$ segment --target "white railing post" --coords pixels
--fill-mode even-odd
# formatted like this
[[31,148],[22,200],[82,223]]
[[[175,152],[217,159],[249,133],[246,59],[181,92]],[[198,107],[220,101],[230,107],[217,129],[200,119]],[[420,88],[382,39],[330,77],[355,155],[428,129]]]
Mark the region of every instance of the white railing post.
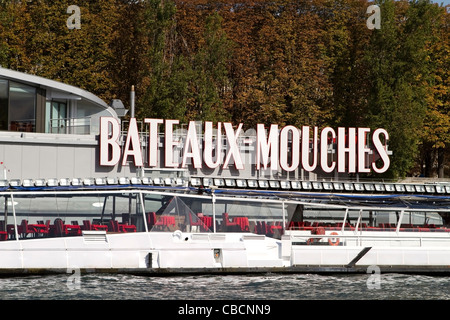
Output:
[[144,223],[144,227],[146,232],[150,231],[148,229],[148,228],[146,215],[142,192],[139,192],[139,197],[141,205],[141,207]]
[[19,240],[18,227],[16,216],[14,201],[14,198],[12,192],[11,194],[11,201],[13,213],[14,223],[15,237],[17,241]]
[[216,200],[215,197],[214,190],[212,190],[212,203],[213,219],[213,233],[216,233],[216,215],[215,204]]
[[396,229],[396,233],[398,234],[401,224],[401,222],[403,218],[404,210],[401,210],[400,216],[397,223]]
[[342,234],[344,232],[345,224],[346,222],[349,209],[350,208],[346,208],[346,211],[345,212],[343,221],[341,230]]

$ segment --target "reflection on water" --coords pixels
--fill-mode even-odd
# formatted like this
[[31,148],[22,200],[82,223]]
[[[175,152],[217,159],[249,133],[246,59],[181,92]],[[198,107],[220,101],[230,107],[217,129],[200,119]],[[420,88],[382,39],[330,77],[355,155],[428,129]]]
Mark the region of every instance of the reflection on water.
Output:
[[189,276],[153,277],[112,274],[92,274],[82,275],[78,278],[74,274],[61,275],[0,278],[0,299],[29,300],[41,299],[48,300],[174,300],[200,300],[204,299],[217,300],[240,300],[245,299],[262,300],[371,300],[416,299],[423,300],[450,299],[450,277],[443,277],[419,275],[389,274],[377,275],[376,282],[370,274],[345,275],[290,274],[236,275],[211,276],[207,275]]

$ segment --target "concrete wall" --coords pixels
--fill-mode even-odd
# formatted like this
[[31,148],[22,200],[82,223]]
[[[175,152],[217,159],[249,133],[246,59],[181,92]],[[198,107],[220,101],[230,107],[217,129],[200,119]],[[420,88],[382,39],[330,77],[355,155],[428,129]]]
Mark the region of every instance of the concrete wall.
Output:
[[[266,179],[317,180],[317,173],[309,173],[301,169],[290,172],[266,170],[256,170],[252,153],[244,150],[240,152],[246,164],[244,170],[236,170],[233,163],[224,168],[220,167],[213,169],[204,168],[196,169],[190,164],[187,169],[175,168],[166,168],[160,169],[147,167],[146,150],[147,146],[146,139],[143,139],[142,144],[144,159],[144,168],[137,168],[131,158],[124,167],[121,163],[122,158],[117,165],[110,167],[99,165],[99,135],[50,134],[23,132],[12,132],[2,131],[0,137],[0,179],[46,179],[114,177],[114,178],[143,176],[148,177],[173,178],[182,177],[187,178],[197,176],[224,177],[251,179]],[[164,152],[161,141],[158,152],[159,163],[164,163]],[[176,148],[175,153],[179,157],[182,153],[180,148]]]
[[97,137],[93,135],[69,135],[47,134],[12,132],[0,132],[0,159],[1,165],[0,178],[5,178],[5,172],[8,179],[38,179],[63,178],[116,177],[126,176],[131,177],[136,175],[136,169],[128,166],[107,168],[98,166],[98,144]]

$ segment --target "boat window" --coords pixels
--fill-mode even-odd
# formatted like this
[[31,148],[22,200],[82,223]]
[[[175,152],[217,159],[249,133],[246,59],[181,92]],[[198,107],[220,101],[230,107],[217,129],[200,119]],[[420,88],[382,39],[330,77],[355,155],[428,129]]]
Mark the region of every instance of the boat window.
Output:
[[352,209],[346,210],[342,208],[338,209],[323,208],[312,206],[299,206],[294,210],[289,210],[288,221],[288,230],[312,230],[317,227],[322,227],[326,230],[363,231],[397,231],[398,222],[401,218],[399,229],[400,232],[435,231],[445,231],[447,227],[445,223],[446,214],[436,212],[404,211],[402,216],[401,211],[362,210]]
[[102,116],[110,116],[109,112],[103,109],[84,100],[79,100],[81,101],[77,101],[77,105],[75,117],[77,120],[76,128],[77,134],[82,134],[99,133],[99,118]]
[[47,112],[48,122],[50,122],[46,125],[50,128],[48,132],[53,133],[66,133],[68,120],[67,117],[67,103],[64,101],[52,101],[47,103]]
[[9,97],[9,101],[10,105],[9,111],[10,131],[16,131],[35,132],[35,117],[36,95],[36,88],[26,85],[10,81]]
[[[247,232],[251,232],[276,238],[280,238],[284,231],[283,218],[283,211],[281,203],[261,202],[237,200],[233,201],[217,201],[216,206],[216,215],[218,223],[218,231],[228,232],[230,231]],[[212,208],[211,204],[206,207]]]
[[[14,195],[14,202],[8,196],[0,198],[0,205],[6,212],[0,220],[0,240],[15,239],[17,234],[21,240],[44,237],[77,236],[81,236],[83,231],[87,230],[94,231],[105,231],[109,233],[116,233],[145,231],[142,216],[136,202],[136,194],[85,194],[81,193],[74,195]],[[15,211],[16,217],[13,216],[13,204]]]
[[0,79],[0,130],[8,130],[8,81],[6,80]]
[[168,196],[148,195],[145,196],[145,207],[148,225],[150,231],[168,231],[172,232],[176,230],[184,232],[206,233],[217,232],[250,232],[280,238],[284,231],[283,220],[282,206],[279,204],[238,200],[217,200],[213,206],[211,198],[199,198],[176,196]]
[[145,195],[145,206],[148,230],[152,232],[157,231],[168,231],[172,232],[178,230],[185,232],[213,232],[212,217],[202,213],[202,201],[203,200],[176,196],[156,195]]

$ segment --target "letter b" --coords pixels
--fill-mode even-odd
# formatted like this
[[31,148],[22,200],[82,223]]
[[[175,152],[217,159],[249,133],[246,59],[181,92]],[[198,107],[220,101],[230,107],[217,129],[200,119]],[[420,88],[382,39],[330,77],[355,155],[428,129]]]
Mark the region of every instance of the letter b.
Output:
[[102,166],[113,166],[117,164],[120,158],[120,146],[118,142],[120,133],[120,126],[116,118],[110,117],[101,117],[100,120],[100,144],[99,142],[100,164]]

